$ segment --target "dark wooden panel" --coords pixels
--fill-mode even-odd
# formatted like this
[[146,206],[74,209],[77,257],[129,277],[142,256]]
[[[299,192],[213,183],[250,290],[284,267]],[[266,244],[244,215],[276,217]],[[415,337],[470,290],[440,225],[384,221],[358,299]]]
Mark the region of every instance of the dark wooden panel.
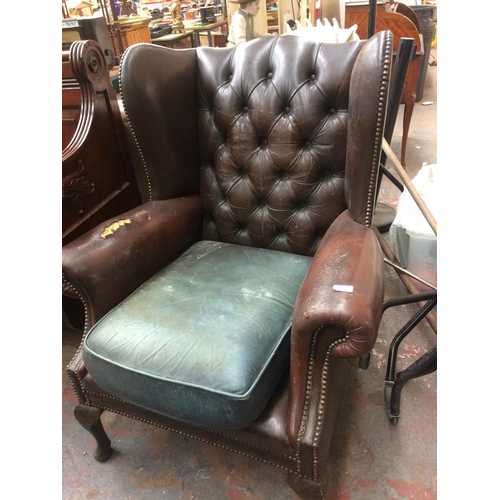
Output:
[[99,223],[129,210],[141,202],[125,137],[125,128],[122,120],[116,92],[111,85],[108,66],[100,47],[94,40],[73,42],[69,51],[63,51],[62,64],[62,142],[63,146],[62,159],[62,231],[63,245],[71,241]]

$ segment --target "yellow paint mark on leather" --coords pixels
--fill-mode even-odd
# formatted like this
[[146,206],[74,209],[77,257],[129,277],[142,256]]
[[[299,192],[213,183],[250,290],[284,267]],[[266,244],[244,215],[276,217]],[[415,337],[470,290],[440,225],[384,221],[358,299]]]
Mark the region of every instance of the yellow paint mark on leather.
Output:
[[110,235],[112,234],[122,226],[131,223],[131,219],[127,218],[128,219],[121,219],[112,223],[104,229],[100,236],[101,238],[105,238]]

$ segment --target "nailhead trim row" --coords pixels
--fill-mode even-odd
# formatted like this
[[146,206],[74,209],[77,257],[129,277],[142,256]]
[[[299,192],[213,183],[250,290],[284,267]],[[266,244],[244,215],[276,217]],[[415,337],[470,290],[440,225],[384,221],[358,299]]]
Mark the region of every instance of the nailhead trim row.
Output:
[[[162,425],[155,422],[132,415],[126,413],[118,410],[101,405],[88,402],[87,405],[91,406],[117,414],[161,428],[165,430],[209,444],[259,461],[268,464],[272,465],[293,474],[306,479],[310,479],[310,478],[284,466],[261,458],[212,441],[201,437],[178,430],[177,429]],[[269,452],[269,450],[256,447],[256,449],[260,449],[263,451]],[[286,455],[281,456],[287,459],[294,459]],[[229,436],[222,435],[226,438],[233,439]],[[112,397],[108,399],[117,399]],[[248,444],[243,441],[241,443]],[[101,393],[99,396],[103,396]]]
[[[314,480],[318,480],[318,467],[319,459],[318,455],[319,439],[323,423],[324,408],[326,403],[326,398],[328,378],[328,373],[331,353],[335,345],[338,345],[336,340],[329,345],[325,358],[322,371],[321,384],[321,394],[315,433],[313,444],[313,476]],[[347,339],[342,339],[342,341],[347,341]]]
[[306,392],[301,422],[298,435],[296,449],[296,453],[297,473],[301,475],[300,446],[305,433],[306,426],[309,409],[309,405],[312,391],[312,383],[317,339],[319,332],[325,327],[322,325],[317,328],[313,335],[310,350],[307,379]]
[[365,216],[365,225],[371,227],[375,204],[375,190],[378,173],[380,152],[383,136],[383,131],[382,126],[384,119],[384,114],[385,104],[387,97],[387,91],[389,83],[389,77],[392,52],[392,38],[387,33],[385,36],[385,44],[383,70],[380,88],[378,112],[376,135],[374,145],[372,167],[369,184],[368,198]]
[[[120,414],[124,416],[150,424],[154,425],[158,427],[198,439],[202,439],[188,433],[183,432],[170,427],[137,417],[133,415],[111,409],[89,401],[87,404]],[[232,436],[230,436],[221,432],[210,429],[211,433],[218,435],[230,440],[244,444],[267,453],[271,453],[276,456],[282,458],[295,461],[295,457],[287,455],[282,455],[265,448],[260,447],[253,444]],[[88,391],[87,393],[98,397],[103,397],[107,399],[124,403],[130,406],[139,407],[121,399],[108,395],[100,393],[96,393],[92,391]],[[196,425],[192,426],[204,430],[204,428]],[[211,443],[208,439],[206,442]]]
[[[140,156],[144,170],[145,171],[149,197],[148,201],[152,201],[152,189],[148,167],[144,158],[142,150],[137,139],[136,134],[131,124],[125,103],[125,99],[122,99],[122,103],[126,119],[129,125],[132,136],[138,152]],[[122,64],[120,64],[119,68],[119,81],[121,81],[122,75]],[[122,55],[122,59],[125,57],[130,47],[128,47]]]
[[88,308],[86,303],[83,297],[66,279],[63,273],[62,279],[63,283],[75,293],[80,299],[84,307],[84,327],[83,332],[82,339],[78,348],[70,362],[67,366],[66,370],[70,379],[73,389],[76,395],[79,396],[80,392],[77,389],[74,382],[74,378],[76,378],[80,386],[81,392],[85,397],[85,401],[79,401],[83,403],[88,403],[87,392],[84,388],[82,380],[80,379],[76,370],[73,374],[69,369],[69,365],[71,365],[81,350],[83,346],[84,340],[86,336],[88,328]]
[[[345,336],[330,343],[325,358],[323,365],[321,381],[321,392],[315,431],[313,442],[313,480],[318,481],[318,466],[319,460],[317,452],[323,421],[324,408],[326,403],[327,383],[327,377],[331,353],[334,347],[348,341],[350,336],[348,331]],[[306,395],[297,442],[296,453],[297,473],[301,474],[300,446],[305,433],[306,425],[309,412],[309,408],[312,391],[312,382],[316,349],[317,338],[319,333],[326,325],[322,325],[314,332],[311,344],[308,367]]]

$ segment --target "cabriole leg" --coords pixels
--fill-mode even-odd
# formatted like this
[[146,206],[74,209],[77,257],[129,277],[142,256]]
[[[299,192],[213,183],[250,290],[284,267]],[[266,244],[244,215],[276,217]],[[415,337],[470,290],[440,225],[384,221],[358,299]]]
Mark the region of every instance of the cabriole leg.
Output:
[[99,461],[102,462],[106,461],[111,455],[113,451],[111,447],[111,442],[104,429],[101,420],[102,410],[98,408],[79,404],[75,407],[74,414],[78,422],[95,438],[97,445],[94,454],[94,458]]

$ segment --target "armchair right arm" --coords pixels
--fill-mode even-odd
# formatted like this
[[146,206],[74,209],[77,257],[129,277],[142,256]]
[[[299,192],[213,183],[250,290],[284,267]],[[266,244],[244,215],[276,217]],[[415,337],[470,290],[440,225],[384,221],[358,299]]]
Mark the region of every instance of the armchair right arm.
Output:
[[[329,439],[324,438],[323,433],[332,434],[335,408],[328,407],[328,398],[334,384],[334,371],[341,360],[333,358],[357,358],[368,352],[374,346],[382,313],[384,290],[384,267],[382,250],[372,229],[353,220],[351,213],[347,209],[330,227],[322,241],[300,288],[295,307],[292,328],[290,382],[287,433],[292,446],[296,449],[303,448],[302,461],[307,461],[305,449],[314,450],[316,442],[330,443]],[[352,291],[335,291],[333,285],[352,286]],[[314,456],[309,461],[314,463]]]

